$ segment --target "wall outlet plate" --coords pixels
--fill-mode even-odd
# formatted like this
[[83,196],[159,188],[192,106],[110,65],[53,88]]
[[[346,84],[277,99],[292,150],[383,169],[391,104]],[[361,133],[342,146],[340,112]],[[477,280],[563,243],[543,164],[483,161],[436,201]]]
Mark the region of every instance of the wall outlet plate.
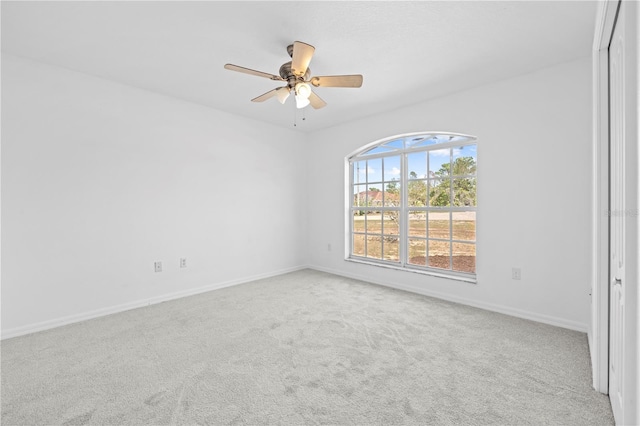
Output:
[[512,279],[515,280],[521,280],[521,268],[517,267],[513,267],[512,270]]
[[158,261],[154,263],[154,269],[156,273],[158,272],[162,272],[162,262]]
[[186,268],[187,266],[187,259],[185,258],[180,258],[180,268]]

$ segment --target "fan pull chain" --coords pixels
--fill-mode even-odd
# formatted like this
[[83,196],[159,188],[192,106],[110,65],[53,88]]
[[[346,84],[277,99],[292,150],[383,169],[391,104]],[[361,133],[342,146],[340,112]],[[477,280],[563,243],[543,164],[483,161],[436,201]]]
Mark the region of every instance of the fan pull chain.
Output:
[[293,126],[296,127],[297,127],[297,109],[294,103],[294,119]]
[[[293,127],[297,127],[297,113],[298,109],[296,108],[294,108],[294,118]],[[306,121],[306,108],[302,108],[302,121]]]

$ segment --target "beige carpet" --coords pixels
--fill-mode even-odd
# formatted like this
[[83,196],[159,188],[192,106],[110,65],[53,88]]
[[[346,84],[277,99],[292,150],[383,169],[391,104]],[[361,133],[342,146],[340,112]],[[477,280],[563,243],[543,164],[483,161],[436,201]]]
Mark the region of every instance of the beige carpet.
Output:
[[310,270],[306,270],[3,341],[1,345],[2,425],[69,425],[252,424],[287,424],[392,425],[396,424],[471,425],[605,425],[614,423],[607,397],[592,390],[586,334],[584,334]]

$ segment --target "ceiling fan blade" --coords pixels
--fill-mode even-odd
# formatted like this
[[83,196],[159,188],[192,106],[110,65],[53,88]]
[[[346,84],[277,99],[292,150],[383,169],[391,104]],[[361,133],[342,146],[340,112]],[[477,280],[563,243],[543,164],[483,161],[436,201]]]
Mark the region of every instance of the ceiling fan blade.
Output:
[[239,72],[266,78],[276,81],[284,81],[282,77],[275,75],[259,71],[254,70],[247,68],[231,64],[225,64],[224,67],[225,69]]
[[280,103],[284,104],[289,95],[289,89],[288,85],[283,87],[279,87],[263,94],[253,99],[252,98],[252,102],[263,102],[275,96],[277,96]]
[[315,50],[313,46],[302,42],[296,41],[293,44],[293,49],[291,69],[294,75],[298,77],[302,77],[306,72],[310,62]]
[[311,105],[314,109],[318,109],[322,108],[328,104],[323,100],[316,94],[312,91],[311,92],[311,93],[308,99],[309,99]]
[[362,86],[363,79],[363,75],[337,75],[335,76],[318,76],[311,78],[310,82],[313,86],[318,87],[350,87],[357,88]]
[[253,102],[263,102],[275,96],[276,96],[277,92],[280,88],[276,88],[261,95],[251,100]]

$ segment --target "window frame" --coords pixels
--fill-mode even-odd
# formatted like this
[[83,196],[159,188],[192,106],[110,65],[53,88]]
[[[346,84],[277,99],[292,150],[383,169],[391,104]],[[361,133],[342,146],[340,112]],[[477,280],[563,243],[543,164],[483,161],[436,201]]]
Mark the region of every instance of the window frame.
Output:
[[[457,243],[473,244],[477,260],[477,201],[475,206],[454,206],[454,179],[474,178],[476,182],[476,200],[477,198],[477,148],[478,142],[477,137],[465,134],[448,132],[431,132],[427,131],[403,134],[385,138],[363,146],[345,158],[347,175],[348,195],[346,206],[346,223],[345,260],[355,262],[452,279],[473,283],[477,283],[477,269],[473,273],[453,270],[453,245]],[[436,206],[410,206],[408,200],[408,181],[424,181],[427,185],[433,180],[429,173],[429,152],[449,148],[449,164],[453,164],[454,154],[451,149],[465,146],[476,146],[476,172],[471,175],[453,175],[453,169],[448,177],[450,183],[449,192],[450,205],[442,207]],[[400,156],[400,206],[388,207],[384,202],[379,206],[354,206],[355,192],[355,185],[364,185],[365,191],[369,192],[369,183],[381,185],[384,198],[385,187],[389,182],[383,174],[380,181],[369,181],[368,171],[364,182],[354,182],[354,164],[360,161],[387,158]],[[356,232],[354,226],[354,211],[379,211],[383,216],[385,211],[397,211],[399,219],[398,237],[398,261],[384,260],[384,221],[381,217],[381,229],[379,234],[382,239],[380,251],[382,259],[369,257],[361,256],[353,254],[354,235],[365,235],[365,245],[368,235],[379,235],[375,233],[369,234],[365,226],[364,232]],[[445,240],[449,245],[449,269],[437,268],[428,266],[428,250],[426,254],[425,265],[409,263],[408,254],[408,245],[411,238],[423,239],[426,245],[431,241],[438,241],[442,239],[430,237],[428,222],[429,212],[449,212],[449,237]],[[476,232],[474,241],[454,239],[453,226],[453,213],[474,211],[476,219]],[[426,173],[424,177],[410,178],[408,170],[408,155],[419,152],[426,152]],[[424,211],[427,225],[424,238],[409,235],[409,215],[410,211]],[[460,141],[438,142],[426,145],[407,146],[406,140],[425,136],[442,136],[464,138]],[[367,152],[399,139],[403,140],[403,148],[369,154]]]

